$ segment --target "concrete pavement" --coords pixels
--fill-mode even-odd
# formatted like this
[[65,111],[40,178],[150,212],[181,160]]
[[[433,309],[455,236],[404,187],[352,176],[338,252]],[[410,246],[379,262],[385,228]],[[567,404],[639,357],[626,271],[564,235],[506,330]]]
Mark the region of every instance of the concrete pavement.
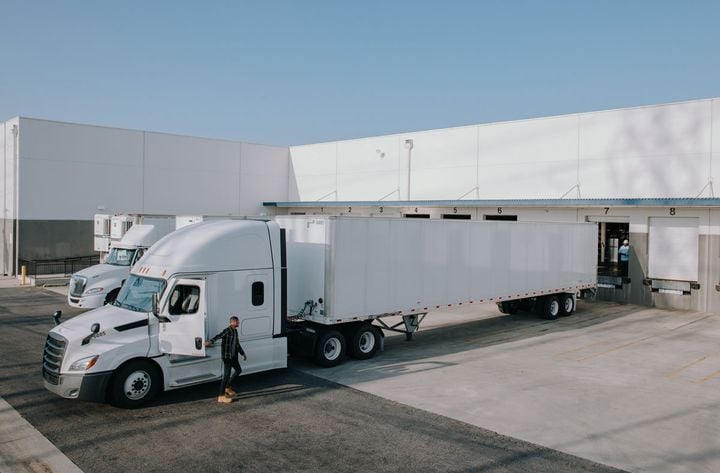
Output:
[[[49,314],[65,305],[64,296],[39,288],[23,289],[0,289],[0,332],[4,336],[0,348],[0,394],[29,422],[85,472],[146,471],[200,471],[219,472],[265,471],[352,472],[363,470],[374,472],[462,471],[511,472],[594,472],[617,471],[612,468],[391,401],[291,369],[244,376],[238,381],[239,401],[230,405],[218,405],[215,401],[217,382],[166,393],[156,402],[142,409],[124,410],[107,405],[61,399],[43,388],[40,370],[44,339],[52,324]],[[80,311],[65,307],[64,318],[72,317]]]
[[0,398],[0,473],[44,473],[48,472],[59,473],[81,473],[83,472],[39,432],[16,412],[4,399]]
[[409,343],[401,336],[387,337],[385,353],[369,361],[347,363],[327,370],[308,363],[295,361],[293,366],[308,373],[391,400],[585,458],[632,471],[655,472],[720,471],[720,315],[673,311],[603,302],[587,303],[581,301],[576,315],[550,322],[530,314],[500,315],[492,304],[428,315],[426,327]]

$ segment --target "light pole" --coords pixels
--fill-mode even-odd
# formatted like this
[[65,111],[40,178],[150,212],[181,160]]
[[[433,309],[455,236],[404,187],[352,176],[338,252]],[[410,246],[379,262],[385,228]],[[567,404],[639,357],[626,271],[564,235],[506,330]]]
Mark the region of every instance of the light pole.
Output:
[[404,143],[407,150],[407,168],[408,166],[407,173],[407,200],[409,201],[411,197],[411,193],[410,189],[411,183],[411,165],[412,151],[414,143],[412,139],[406,139]]

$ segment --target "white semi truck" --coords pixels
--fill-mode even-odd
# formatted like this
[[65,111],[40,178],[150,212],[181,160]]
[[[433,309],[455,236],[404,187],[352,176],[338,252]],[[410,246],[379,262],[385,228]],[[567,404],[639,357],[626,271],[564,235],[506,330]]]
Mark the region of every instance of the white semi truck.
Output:
[[160,239],[175,229],[175,219],[159,219],[153,219],[153,224],[135,224],[128,229],[119,241],[113,241],[103,263],[82,270],[72,275],[68,288],[67,302],[70,306],[87,309],[100,307],[114,301],[117,296],[124,281],[128,278],[132,267],[143,255],[146,250]]
[[[274,221],[254,219],[205,222],[181,228],[157,242],[133,268],[115,302],[60,323],[48,333],[42,371],[46,388],[62,397],[111,402],[128,408],[143,404],[162,391],[218,380],[221,376],[220,347],[205,347],[204,341],[227,326],[230,314],[240,317],[240,339],[248,357],[242,374],[287,367],[288,352],[310,354],[322,366],[338,365],[347,354],[362,359],[374,356],[383,343],[383,329],[402,331],[410,338],[426,313],[450,306],[495,302],[510,313],[521,303],[538,306],[551,319],[574,312],[576,293],[596,287],[595,261],[597,230],[595,224],[566,224],[413,220],[387,218],[313,217],[280,217]],[[401,317],[391,326],[386,317]]]

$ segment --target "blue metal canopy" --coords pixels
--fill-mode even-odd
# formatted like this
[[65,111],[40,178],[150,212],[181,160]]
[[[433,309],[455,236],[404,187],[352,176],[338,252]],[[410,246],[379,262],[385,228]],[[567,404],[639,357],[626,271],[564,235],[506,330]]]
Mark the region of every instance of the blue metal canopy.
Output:
[[641,198],[619,199],[615,198],[567,199],[503,199],[473,200],[469,199],[455,200],[365,201],[298,201],[276,202],[264,202],[263,205],[267,207],[403,207],[616,207],[620,206],[643,207],[711,207],[720,206],[720,198],[668,198]]

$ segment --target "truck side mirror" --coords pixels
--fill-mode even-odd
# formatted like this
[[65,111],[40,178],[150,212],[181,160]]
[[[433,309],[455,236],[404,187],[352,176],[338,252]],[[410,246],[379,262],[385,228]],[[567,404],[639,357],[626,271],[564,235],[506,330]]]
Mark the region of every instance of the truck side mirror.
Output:
[[62,315],[62,311],[60,310],[54,312],[53,316],[52,316],[56,326],[60,324],[60,319]]
[[91,333],[82,340],[81,345],[83,346],[89,343],[100,330],[100,324],[98,323],[93,323],[90,329]]
[[154,316],[158,317],[158,294],[159,293],[155,292],[152,295],[152,312]]

